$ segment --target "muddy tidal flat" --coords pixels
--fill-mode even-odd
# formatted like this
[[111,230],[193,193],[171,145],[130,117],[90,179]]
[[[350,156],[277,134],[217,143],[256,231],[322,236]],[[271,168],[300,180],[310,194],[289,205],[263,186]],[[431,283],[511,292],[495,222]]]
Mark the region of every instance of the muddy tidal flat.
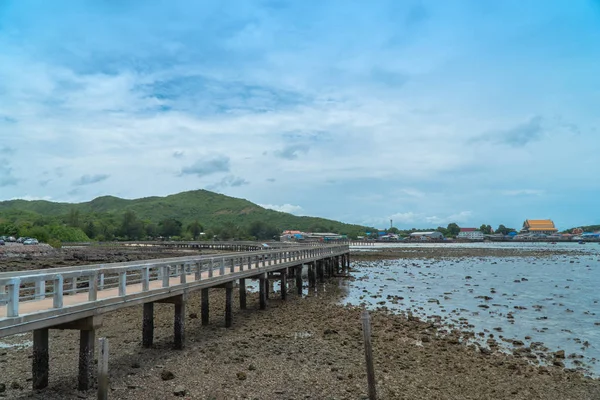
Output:
[[[600,399],[600,381],[590,376],[594,365],[584,358],[587,368],[568,364],[570,349],[562,356],[547,338],[543,341],[548,350],[536,348],[534,334],[518,348],[527,348],[537,356],[535,361],[526,352],[514,356],[499,336],[511,337],[510,326],[526,326],[530,314],[573,327],[574,321],[594,310],[594,303],[576,308],[568,289],[551,287],[534,268],[550,273],[549,267],[570,272],[572,282],[564,283],[558,276],[556,285],[575,287],[593,273],[598,257],[590,251],[587,255],[572,254],[572,258],[559,253],[523,262],[523,257],[506,256],[480,259],[463,254],[459,256],[420,257],[417,250],[414,258],[399,257],[395,260],[359,261],[355,254],[350,277],[333,279],[300,297],[292,294],[285,303],[277,298],[275,284],[267,310],[259,311],[256,293],[249,293],[247,310],[234,309],[234,328],[224,329],[224,294],[222,289],[212,289],[210,295],[210,325],[201,327],[199,315],[199,294],[192,294],[187,307],[186,330],[187,345],[183,351],[171,350],[173,323],[172,305],[156,304],[155,348],[141,348],[141,307],[133,307],[107,314],[97,335],[110,340],[110,399],[119,399],[366,399],[367,389],[360,316],[364,307],[371,309],[376,381],[379,399]],[[32,391],[30,379],[31,334],[1,339],[7,348],[0,349],[0,397],[47,399],[94,399],[95,391],[76,392],[78,340],[76,332],[52,331],[50,341],[50,388],[37,392]],[[543,302],[529,298],[535,286],[549,287],[565,297]],[[590,343],[587,349],[596,348],[595,339],[574,331],[573,335]],[[477,311],[482,320],[494,320],[490,330],[469,313]],[[567,321],[555,316],[552,306],[574,319]],[[451,311],[456,309],[464,313],[467,323]],[[537,311],[528,304],[542,305],[542,311]],[[514,325],[508,321],[508,312],[513,313]],[[549,326],[544,336],[554,332]],[[515,309],[515,304],[528,309]],[[537,352],[548,355],[543,359]]]

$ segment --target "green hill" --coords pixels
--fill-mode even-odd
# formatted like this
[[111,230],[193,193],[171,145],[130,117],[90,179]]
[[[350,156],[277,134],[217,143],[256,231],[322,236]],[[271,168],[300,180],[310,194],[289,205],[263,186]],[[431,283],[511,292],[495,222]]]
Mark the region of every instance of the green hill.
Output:
[[[88,237],[106,240],[116,237],[130,238],[134,236],[138,238],[172,232],[179,233],[171,236],[183,236],[190,232],[194,232],[192,225],[199,225],[211,236],[215,234],[224,238],[232,237],[247,238],[254,237],[261,238],[272,237],[277,232],[288,229],[319,232],[334,232],[354,237],[373,229],[322,218],[299,216],[267,209],[246,200],[235,198],[204,190],[195,190],[162,197],[151,197],[129,200],[111,196],[103,196],[88,202],[71,204],[46,201],[36,201],[14,200],[0,202],[0,234],[21,234],[34,228],[55,225],[60,225],[78,229],[86,233]],[[128,230],[133,224],[135,229]]]

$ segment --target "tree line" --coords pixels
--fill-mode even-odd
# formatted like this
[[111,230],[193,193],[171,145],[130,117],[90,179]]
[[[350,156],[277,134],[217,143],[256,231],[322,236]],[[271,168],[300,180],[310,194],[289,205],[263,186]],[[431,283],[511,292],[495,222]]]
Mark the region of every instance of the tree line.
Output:
[[[199,219],[185,224],[177,218],[166,218],[156,221],[140,218],[133,210],[126,210],[122,214],[102,213],[82,213],[75,209],[71,209],[67,214],[57,217],[42,216],[36,213],[24,211],[5,211],[0,214],[0,235],[8,235],[16,237],[33,237],[43,242],[54,244],[62,242],[108,241],[119,240],[154,240],[158,239],[187,240],[267,240],[278,239],[283,229],[267,222],[261,220],[243,223],[238,223],[227,221],[207,227]],[[333,226],[322,226],[318,224],[310,227],[314,232],[335,231]]]
[[[444,227],[440,226],[433,230],[443,233],[444,237],[453,238],[457,237],[460,232],[461,227],[456,223],[451,223]],[[509,228],[502,224],[501,223],[495,231],[490,225],[482,224],[479,229],[481,231],[485,234],[500,233],[504,235],[507,235],[512,232],[516,232],[516,230],[512,228]],[[411,233],[419,231],[429,231],[433,229],[418,229],[414,228],[407,230],[401,230],[397,228],[393,227],[386,230],[386,233],[392,233],[397,234],[404,237],[410,236]]]

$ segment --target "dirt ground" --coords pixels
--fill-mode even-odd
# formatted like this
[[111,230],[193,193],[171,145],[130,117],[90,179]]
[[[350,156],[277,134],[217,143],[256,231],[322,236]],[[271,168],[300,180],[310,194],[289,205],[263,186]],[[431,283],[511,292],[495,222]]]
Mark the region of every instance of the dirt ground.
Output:
[[[153,349],[142,349],[141,344],[142,307],[138,306],[105,314],[103,327],[97,332],[97,337],[108,337],[110,344],[110,399],[164,399],[169,398],[210,399],[367,399],[367,386],[360,316],[362,309],[341,305],[339,283],[334,279],[302,299],[292,293],[284,303],[272,292],[267,310],[259,311],[257,295],[249,294],[247,311],[235,307],[233,328],[224,329],[224,289],[211,289],[210,325],[201,327],[199,293],[192,293],[186,308],[186,346],[184,350],[172,350],[173,328],[173,305],[161,304],[155,306],[155,344]],[[373,347],[378,396],[382,399],[600,399],[600,382],[559,367],[539,367],[531,365],[525,359],[461,344],[456,334],[442,337],[433,324],[376,310],[372,314]],[[78,334],[72,331],[50,331],[50,388],[37,392],[31,390],[31,347],[0,349],[0,397],[46,399],[96,399],[95,391],[77,393]],[[22,336],[2,339],[5,343],[20,343],[32,339],[30,333]]]

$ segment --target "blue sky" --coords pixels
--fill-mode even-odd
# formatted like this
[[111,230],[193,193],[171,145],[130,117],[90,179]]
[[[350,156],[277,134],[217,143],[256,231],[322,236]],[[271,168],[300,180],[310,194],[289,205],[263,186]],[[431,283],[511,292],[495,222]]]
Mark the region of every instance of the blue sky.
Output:
[[133,198],[205,188],[280,210],[384,227],[393,219],[396,226],[408,228],[447,225],[477,226],[484,223],[517,227],[527,218],[552,218],[560,228],[600,222],[598,163],[600,143],[600,4],[597,0],[543,1],[281,1],[86,1],[0,0],[0,200],[18,198],[78,202],[108,194]]

